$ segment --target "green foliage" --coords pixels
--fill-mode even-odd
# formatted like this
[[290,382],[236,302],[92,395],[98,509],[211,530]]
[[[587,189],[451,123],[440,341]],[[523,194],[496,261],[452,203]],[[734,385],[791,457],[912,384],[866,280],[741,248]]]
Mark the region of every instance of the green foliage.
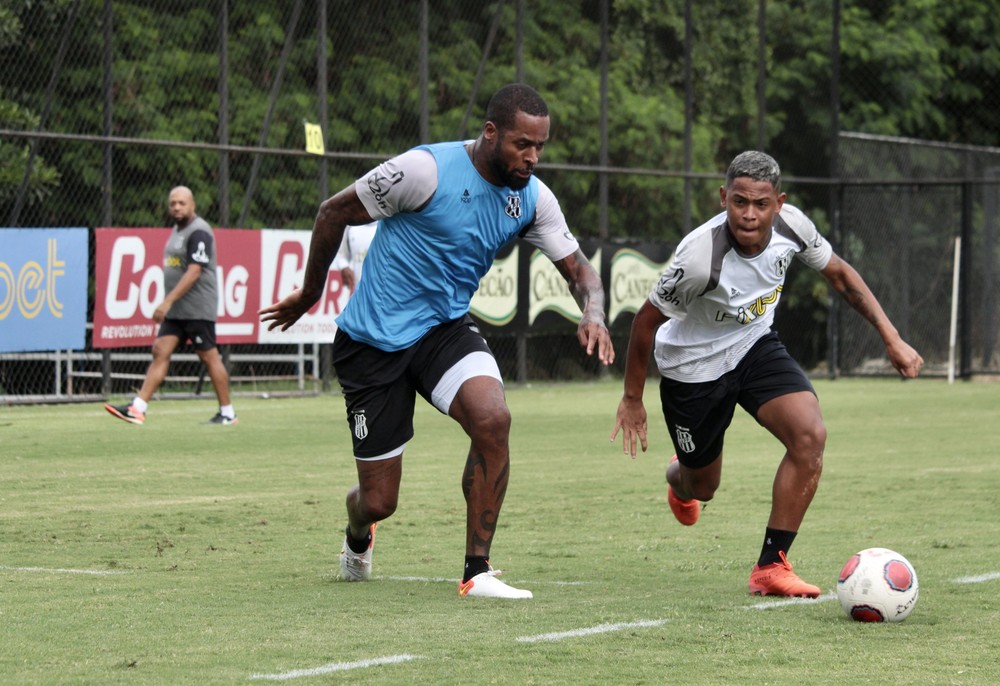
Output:
[[[871,12],[863,7],[845,7],[842,39],[845,80],[864,85],[863,90],[844,93],[845,111],[843,125],[844,129],[892,135],[920,131],[939,131],[946,118],[935,101],[947,78],[941,55],[947,50],[947,42],[941,32],[937,2],[922,0],[888,8],[883,12]],[[877,30],[883,32],[880,41],[870,40]]]
[[[346,156],[330,164],[333,191],[380,160],[420,142],[420,3],[330,3],[328,27],[317,31],[313,3],[304,1],[284,73],[278,71],[294,3],[229,2],[229,143],[297,151],[303,150],[302,120],[317,122],[317,39],[325,40],[328,80],[327,150]],[[995,85],[1000,69],[1000,16],[982,1],[843,2],[840,126],[847,130],[994,145],[1000,132],[1000,110]],[[430,4],[429,136],[432,141],[476,135],[489,93],[514,78],[519,38],[525,77],[549,99],[553,116],[552,139],[542,163],[596,165],[600,150],[600,3],[527,3],[519,37],[515,3],[444,0]],[[113,136],[214,144],[219,138],[219,2],[115,0],[113,6]],[[684,2],[617,0],[611,4],[608,55],[608,154],[614,167],[676,172],[684,166]],[[780,159],[787,175],[822,176],[829,173],[831,44],[832,14],[827,0],[767,2],[765,147]],[[757,3],[706,0],[692,3],[692,169],[720,174],[734,153],[757,145]],[[0,57],[16,69],[0,68],[0,107],[5,125],[24,129],[39,123],[72,0],[20,0],[0,7]],[[113,151],[116,224],[161,222],[160,197],[172,184],[184,182],[196,189],[200,210],[211,219],[218,209],[220,154],[144,146],[116,146]],[[104,130],[102,2],[83,0],[54,89],[46,130],[99,136]],[[100,214],[100,148],[91,144],[43,144],[31,180],[32,219],[63,223],[71,216],[93,226]],[[676,179],[636,173],[610,177],[609,234],[675,240],[690,228],[678,225],[684,185]],[[311,224],[318,195],[318,161],[278,156],[261,162],[247,220],[248,225]],[[573,228],[582,235],[598,233],[597,173],[541,170],[541,177],[557,191]],[[238,213],[255,163],[250,155],[230,155],[231,206]],[[697,221],[714,210],[714,193],[692,195]],[[0,180],[0,211],[7,208],[17,174],[7,171]],[[7,140],[0,142],[4,161],[18,163],[24,146]],[[821,188],[799,201],[810,208],[827,205]],[[282,84],[272,108],[269,98],[280,74]],[[487,56],[483,52],[493,26],[497,33]]]
[[19,45],[22,28],[19,16],[14,13],[12,8],[5,5],[0,7],[0,50],[10,49]]
[[[23,182],[30,155],[30,145],[27,141],[15,140],[10,142],[0,141],[0,206],[14,201],[17,191]],[[58,170],[47,162],[43,156],[34,155],[26,189],[25,203],[26,207],[32,207],[49,197],[59,185],[60,177]],[[13,129],[32,129],[37,127],[37,117],[14,102],[0,98],[0,121],[7,122]]]
[[[533,590],[532,601],[461,600],[455,593],[463,556],[465,507],[459,482],[469,440],[454,422],[421,401],[416,410],[414,439],[408,444],[399,509],[378,528],[372,582],[348,585],[335,579],[345,515],[343,497],[356,478],[340,397],[270,400],[236,397],[241,425],[225,428],[199,424],[217,410],[211,401],[154,401],[142,428],[110,418],[98,404],[5,408],[0,430],[6,460],[0,476],[0,579],[3,589],[0,682],[14,684],[262,684],[251,675],[275,675],[406,654],[420,659],[297,678],[284,683],[449,684],[480,680],[493,684],[876,684],[988,686],[999,682],[1000,621],[995,533],[1000,475],[995,458],[995,388],[992,384],[847,380],[816,382],[829,434],[821,485],[790,556],[797,573],[824,589],[820,601],[789,603],[746,595],[747,574],[759,551],[781,445],[741,411],[728,432],[722,486],[694,528],[675,523],[665,501],[663,471],[671,453],[652,380],[647,385],[650,451],[631,461],[608,439],[622,386],[618,381],[507,388],[513,418],[511,478],[490,559],[512,584]],[[852,553],[875,545],[902,552],[916,568],[922,593],[913,614],[899,625],[865,625],[848,620],[833,597],[838,571]],[[557,632],[577,632],[554,641],[518,641]],[[620,629],[589,636],[579,631],[611,625]],[[956,583],[956,579],[981,575],[981,583]]]

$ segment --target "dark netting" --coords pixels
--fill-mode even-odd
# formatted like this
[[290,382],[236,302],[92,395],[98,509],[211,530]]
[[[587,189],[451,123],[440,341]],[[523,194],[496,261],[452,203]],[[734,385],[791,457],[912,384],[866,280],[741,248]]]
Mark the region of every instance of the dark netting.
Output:
[[[957,351],[963,373],[997,373],[998,150],[847,134],[836,140],[836,128],[909,131],[909,135],[996,144],[1000,93],[988,64],[968,57],[984,47],[992,32],[964,35],[962,23],[945,28],[965,39],[942,52],[940,72],[962,74],[910,109],[910,93],[927,72],[891,69],[861,43],[843,41],[838,103],[831,104],[833,12],[827,3],[805,13],[794,3],[762,3],[768,25],[788,29],[756,35],[754,4],[571,2],[451,0],[357,3],[340,0],[294,0],[284,3],[224,0],[15,0],[0,3],[0,233],[7,227],[85,227],[91,231],[90,265],[94,264],[95,227],[167,227],[166,196],[175,184],[193,187],[200,214],[216,228],[309,230],[320,202],[383,159],[419,143],[476,136],[489,94],[504,83],[523,79],[545,94],[553,114],[551,135],[537,175],[554,189],[572,230],[579,238],[673,243],[719,210],[718,187],[731,156],[748,148],[764,148],[782,162],[789,201],[803,209],[861,271],[902,331],[925,355],[930,373],[944,373],[949,351],[953,238],[968,231]],[[806,268],[792,268],[776,321],[786,346],[813,373],[888,373],[881,345],[865,320],[831,297],[820,277]],[[50,398],[89,398],[131,392],[149,363],[147,347],[93,350],[88,332],[84,351],[0,353],[0,399],[10,402]],[[326,345],[224,345],[235,393],[308,393],[336,388]],[[517,331],[488,333],[507,380],[597,378],[605,372],[580,352],[571,323],[556,332],[529,327],[523,317]],[[206,389],[189,351],[175,360],[163,393],[190,394]],[[877,26],[892,5],[844,2],[847,24],[867,16]],[[611,375],[622,371],[630,316],[613,322],[618,358]],[[306,152],[306,123],[323,124],[324,156]],[[995,17],[985,8],[969,24],[990,26]],[[95,289],[91,273],[87,321],[93,322]],[[601,52],[604,10],[608,53]]]
[[[957,318],[956,366],[964,361],[970,373],[997,373],[1000,369],[996,347],[997,324],[1000,319],[997,298],[997,205],[1000,150],[847,134],[841,136],[841,173],[845,178],[870,179],[871,183],[846,185],[843,192],[838,252],[859,269],[904,337],[924,356],[928,374],[946,374],[951,354],[951,328],[956,239],[964,234],[960,300],[955,303]],[[838,361],[842,374],[878,374],[891,372],[879,337],[865,320],[843,307],[838,320]],[[972,180],[963,182],[947,181],[956,177]]]

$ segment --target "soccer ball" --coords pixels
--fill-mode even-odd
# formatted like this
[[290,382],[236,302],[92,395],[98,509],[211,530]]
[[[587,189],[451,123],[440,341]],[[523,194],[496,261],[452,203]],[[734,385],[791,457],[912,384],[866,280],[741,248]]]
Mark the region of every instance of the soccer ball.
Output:
[[838,580],[837,595],[845,613],[854,620],[864,622],[898,622],[910,615],[918,599],[918,581],[914,568],[907,559],[895,551],[883,548],[868,548],[853,555],[842,568]]

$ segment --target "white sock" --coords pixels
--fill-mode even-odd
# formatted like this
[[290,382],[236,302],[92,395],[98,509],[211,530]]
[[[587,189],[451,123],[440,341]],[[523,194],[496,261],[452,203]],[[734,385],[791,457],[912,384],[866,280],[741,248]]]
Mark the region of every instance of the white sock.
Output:
[[235,411],[232,404],[228,405],[222,406],[220,408],[220,413],[222,416],[230,419],[235,418]]
[[145,414],[148,408],[148,402],[137,396],[133,398],[131,405],[133,407],[138,411]]

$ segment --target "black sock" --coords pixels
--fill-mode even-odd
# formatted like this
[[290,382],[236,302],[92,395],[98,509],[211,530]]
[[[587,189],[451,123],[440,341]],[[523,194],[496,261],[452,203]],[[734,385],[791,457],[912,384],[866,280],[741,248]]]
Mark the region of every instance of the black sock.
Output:
[[488,559],[484,556],[466,556],[463,578],[463,583],[475,576],[489,570]]
[[767,527],[758,563],[760,567],[780,561],[779,552],[787,552],[791,546],[796,536],[797,532],[786,531]]
[[370,526],[365,538],[359,540],[354,538],[351,533],[349,524],[346,529],[346,539],[348,547],[355,553],[362,554],[367,550],[371,542],[371,531]]

